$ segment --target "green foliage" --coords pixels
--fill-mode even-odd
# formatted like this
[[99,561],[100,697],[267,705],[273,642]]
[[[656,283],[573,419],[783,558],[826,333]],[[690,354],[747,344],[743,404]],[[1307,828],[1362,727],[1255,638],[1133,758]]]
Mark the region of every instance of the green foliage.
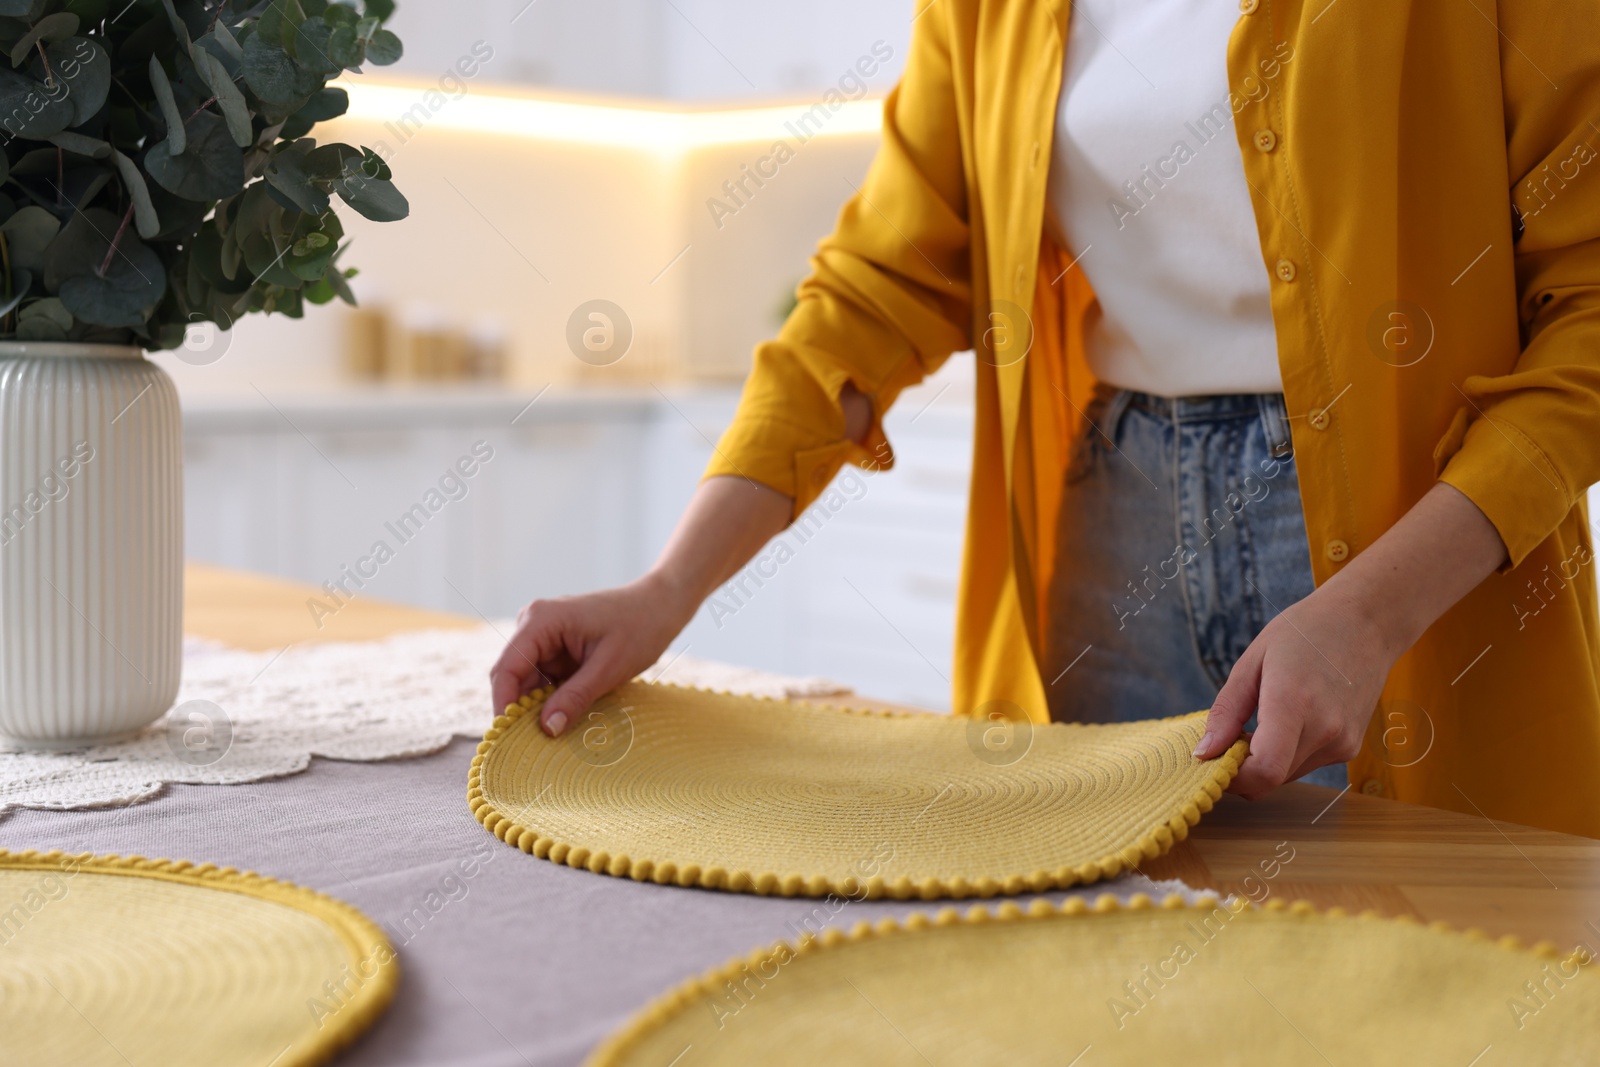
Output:
[[395,222],[410,210],[384,161],[369,148],[318,143],[308,136],[316,123],[341,116],[349,106],[346,93],[325,83],[369,63],[383,66],[401,58],[401,41],[382,25],[394,12],[388,0],[0,0],[0,340],[65,340],[135,344],[152,349],[176,347],[190,323],[212,320],[225,328],[251,310],[300,315],[306,302],[355,301],[339,259],[347,247],[334,198],[370,220]]

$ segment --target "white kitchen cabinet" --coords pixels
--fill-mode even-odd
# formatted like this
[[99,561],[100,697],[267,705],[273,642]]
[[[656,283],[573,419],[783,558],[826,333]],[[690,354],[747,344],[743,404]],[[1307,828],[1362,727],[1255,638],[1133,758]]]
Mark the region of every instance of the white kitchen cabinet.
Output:
[[[642,573],[663,546],[738,403],[732,387],[664,386],[634,390],[552,389],[538,399],[479,388],[334,390],[310,395],[185,395],[186,539],[190,558],[272,573],[337,590],[496,619],[510,617],[527,600],[618,585]],[[847,469],[845,503],[803,538],[793,528],[782,536],[794,557],[744,581],[746,593],[720,589],[672,647],[694,656],[841,680],[868,694],[941,708],[947,706],[956,588],[964,523],[971,424],[959,361],[937,381],[908,392],[887,421],[898,468],[875,476]],[[459,487],[440,481],[478,444],[493,451]],[[401,527],[401,517],[430,501],[439,507]],[[381,541],[391,557],[378,564],[373,549]]]

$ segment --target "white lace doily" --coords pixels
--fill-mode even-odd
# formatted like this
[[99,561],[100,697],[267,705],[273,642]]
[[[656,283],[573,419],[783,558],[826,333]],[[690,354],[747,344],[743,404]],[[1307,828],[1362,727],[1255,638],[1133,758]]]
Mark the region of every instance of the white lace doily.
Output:
[[[310,645],[277,652],[246,652],[191,637],[185,641],[182,685],[174,708],[136,737],[124,742],[65,752],[0,750],[0,814],[13,808],[73,809],[127,804],[155,796],[166,783],[234,785],[302,772],[314,756],[358,762],[406,758],[440,751],[456,736],[479,738],[491,720],[487,670],[500,653],[511,624],[502,627],[414,632],[378,641]],[[849,692],[849,688],[817,678],[793,678],[680,656],[666,656],[644,676],[653,680],[776,697],[823,696]]]

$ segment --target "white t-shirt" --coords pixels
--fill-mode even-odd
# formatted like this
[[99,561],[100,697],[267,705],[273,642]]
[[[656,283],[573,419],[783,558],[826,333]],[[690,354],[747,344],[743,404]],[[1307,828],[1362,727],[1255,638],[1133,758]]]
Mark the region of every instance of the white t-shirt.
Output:
[[1074,0],[1047,195],[1064,239],[1099,297],[1103,315],[1086,336],[1088,363],[1097,378],[1111,385],[1166,396],[1277,392],[1282,389],[1269,299],[1271,276],[1262,254],[1233,118],[1226,65],[1227,40],[1240,15],[1237,0]]

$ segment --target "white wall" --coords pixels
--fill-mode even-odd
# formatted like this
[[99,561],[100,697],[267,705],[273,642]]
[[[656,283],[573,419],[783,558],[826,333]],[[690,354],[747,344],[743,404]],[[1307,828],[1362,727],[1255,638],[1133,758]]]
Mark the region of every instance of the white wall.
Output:
[[506,57],[489,75],[495,81],[570,91],[696,102],[725,103],[771,97],[812,98],[831,86],[875,41],[884,40],[896,52],[889,77],[897,76],[909,37],[913,0],[826,0],[742,3],[735,0],[477,0],[449,5],[441,0],[402,0],[392,25],[405,44],[405,56],[394,69],[419,77],[434,77],[477,40],[486,40]]
[[[351,284],[363,304],[385,306],[402,316],[430,309],[463,325],[485,318],[502,324],[509,337],[515,384],[561,381],[639,382],[682,377],[736,380],[746,372],[752,347],[776,330],[778,308],[805,272],[814,246],[831,228],[852,184],[859,184],[877,146],[875,133],[811,139],[736,215],[714,225],[706,202],[771,144],[720,144],[669,155],[649,150],[466,132],[438,119],[401,144],[389,121],[346,118],[319,127],[318,140],[386,146],[396,181],[411,203],[411,217],[397,223],[373,224],[338,204],[352,247],[341,262],[361,271]],[[311,308],[301,323],[256,314],[239,322],[225,357],[205,367],[178,367],[180,389],[249,390],[264,380],[300,384],[338,380],[342,353],[342,308]],[[634,323],[635,345],[624,361],[600,372],[580,362],[566,346],[566,324],[577,305],[598,297],[618,303]],[[427,89],[416,86],[404,100],[423,99]],[[488,91],[475,80],[468,94]]]

